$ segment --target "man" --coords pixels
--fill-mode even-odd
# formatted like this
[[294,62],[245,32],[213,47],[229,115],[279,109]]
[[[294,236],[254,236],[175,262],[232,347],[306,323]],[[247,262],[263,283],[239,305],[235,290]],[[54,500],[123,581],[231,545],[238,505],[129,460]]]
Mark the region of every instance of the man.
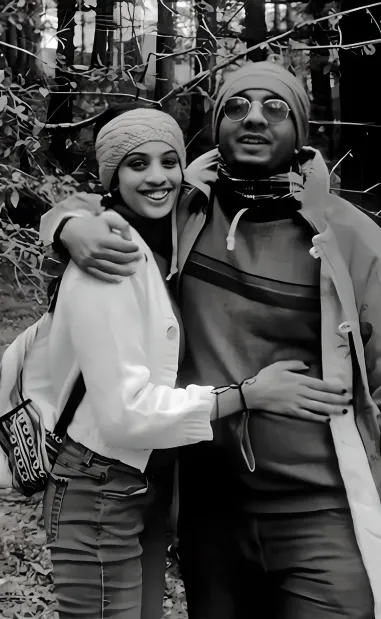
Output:
[[[180,507],[179,530],[181,564],[191,619],[337,619],[381,619],[381,484],[379,414],[381,399],[381,325],[379,320],[381,232],[376,225],[347,202],[329,193],[329,174],[320,154],[304,147],[307,138],[309,103],[300,81],[278,65],[266,62],[249,64],[229,74],[215,102],[213,125],[218,150],[206,154],[191,165],[186,176],[192,187],[178,209],[179,246],[177,287],[187,339],[187,355],[178,376],[181,383],[231,385],[272,367],[267,389],[259,395],[257,409],[215,425],[213,442],[180,450]],[[111,278],[127,273],[125,251],[136,261],[138,249],[129,243],[125,229],[119,237],[108,234],[108,227],[119,227],[115,219],[88,218],[67,220],[69,215],[85,215],[88,201],[82,196],[44,218],[43,237],[49,243],[55,230],[76,261],[93,274]],[[347,401],[340,414],[332,414],[339,401],[331,388],[325,387],[325,397],[317,396],[323,377],[341,385]],[[303,364],[298,371],[289,371],[284,364],[295,359]],[[99,213],[99,200],[93,210]]]

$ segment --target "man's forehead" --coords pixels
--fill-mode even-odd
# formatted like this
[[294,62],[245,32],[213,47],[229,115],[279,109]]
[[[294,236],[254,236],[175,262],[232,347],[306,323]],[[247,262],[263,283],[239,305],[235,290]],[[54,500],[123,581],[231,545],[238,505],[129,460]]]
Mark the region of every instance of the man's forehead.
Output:
[[254,88],[248,88],[250,89],[245,89],[239,92],[236,96],[241,96],[246,98],[250,100],[257,100],[261,101],[267,99],[273,98],[282,99],[282,97],[272,91],[266,89]]

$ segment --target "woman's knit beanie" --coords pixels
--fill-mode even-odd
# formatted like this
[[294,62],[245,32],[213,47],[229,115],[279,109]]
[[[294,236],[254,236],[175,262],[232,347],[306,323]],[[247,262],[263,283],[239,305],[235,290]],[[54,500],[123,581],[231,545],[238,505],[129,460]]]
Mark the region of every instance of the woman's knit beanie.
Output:
[[97,136],[95,146],[96,156],[98,163],[100,180],[105,190],[110,191],[112,182],[116,171],[123,160],[132,150],[145,143],[153,141],[162,141],[169,145],[178,155],[181,167],[185,170],[186,160],[186,154],[183,134],[177,122],[170,115],[155,109],[142,108],[131,110],[119,115],[101,128]]
[[219,127],[223,114],[223,106],[230,97],[238,95],[246,90],[255,89],[262,89],[267,90],[282,98],[290,107],[297,134],[297,145],[298,152],[305,145],[308,134],[308,124],[310,108],[309,98],[301,82],[290,72],[278,64],[267,61],[261,62],[251,62],[230,73],[220,88],[215,104],[213,116],[213,130],[214,138],[217,144]]

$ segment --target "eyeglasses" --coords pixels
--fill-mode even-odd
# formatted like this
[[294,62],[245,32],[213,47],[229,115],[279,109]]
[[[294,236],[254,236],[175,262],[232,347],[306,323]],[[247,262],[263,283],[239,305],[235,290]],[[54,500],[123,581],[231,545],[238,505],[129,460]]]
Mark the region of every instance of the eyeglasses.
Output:
[[276,124],[285,120],[289,116],[290,109],[286,102],[280,99],[270,99],[262,103],[258,101],[250,101],[243,97],[231,97],[224,103],[224,115],[230,120],[234,122],[240,121],[246,118],[254,104],[259,104],[263,116],[269,124]]

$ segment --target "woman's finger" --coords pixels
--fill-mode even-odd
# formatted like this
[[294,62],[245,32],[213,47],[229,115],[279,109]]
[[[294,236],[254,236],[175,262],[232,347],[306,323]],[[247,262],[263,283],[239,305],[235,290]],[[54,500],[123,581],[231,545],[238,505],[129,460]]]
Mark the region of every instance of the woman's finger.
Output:
[[329,404],[345,407],[350,404],[350,398],[349,394],[338,394],[332,393],[325,391],[321,391],[308,388],[307,389],[304,395],[309,400],[314,400]]

